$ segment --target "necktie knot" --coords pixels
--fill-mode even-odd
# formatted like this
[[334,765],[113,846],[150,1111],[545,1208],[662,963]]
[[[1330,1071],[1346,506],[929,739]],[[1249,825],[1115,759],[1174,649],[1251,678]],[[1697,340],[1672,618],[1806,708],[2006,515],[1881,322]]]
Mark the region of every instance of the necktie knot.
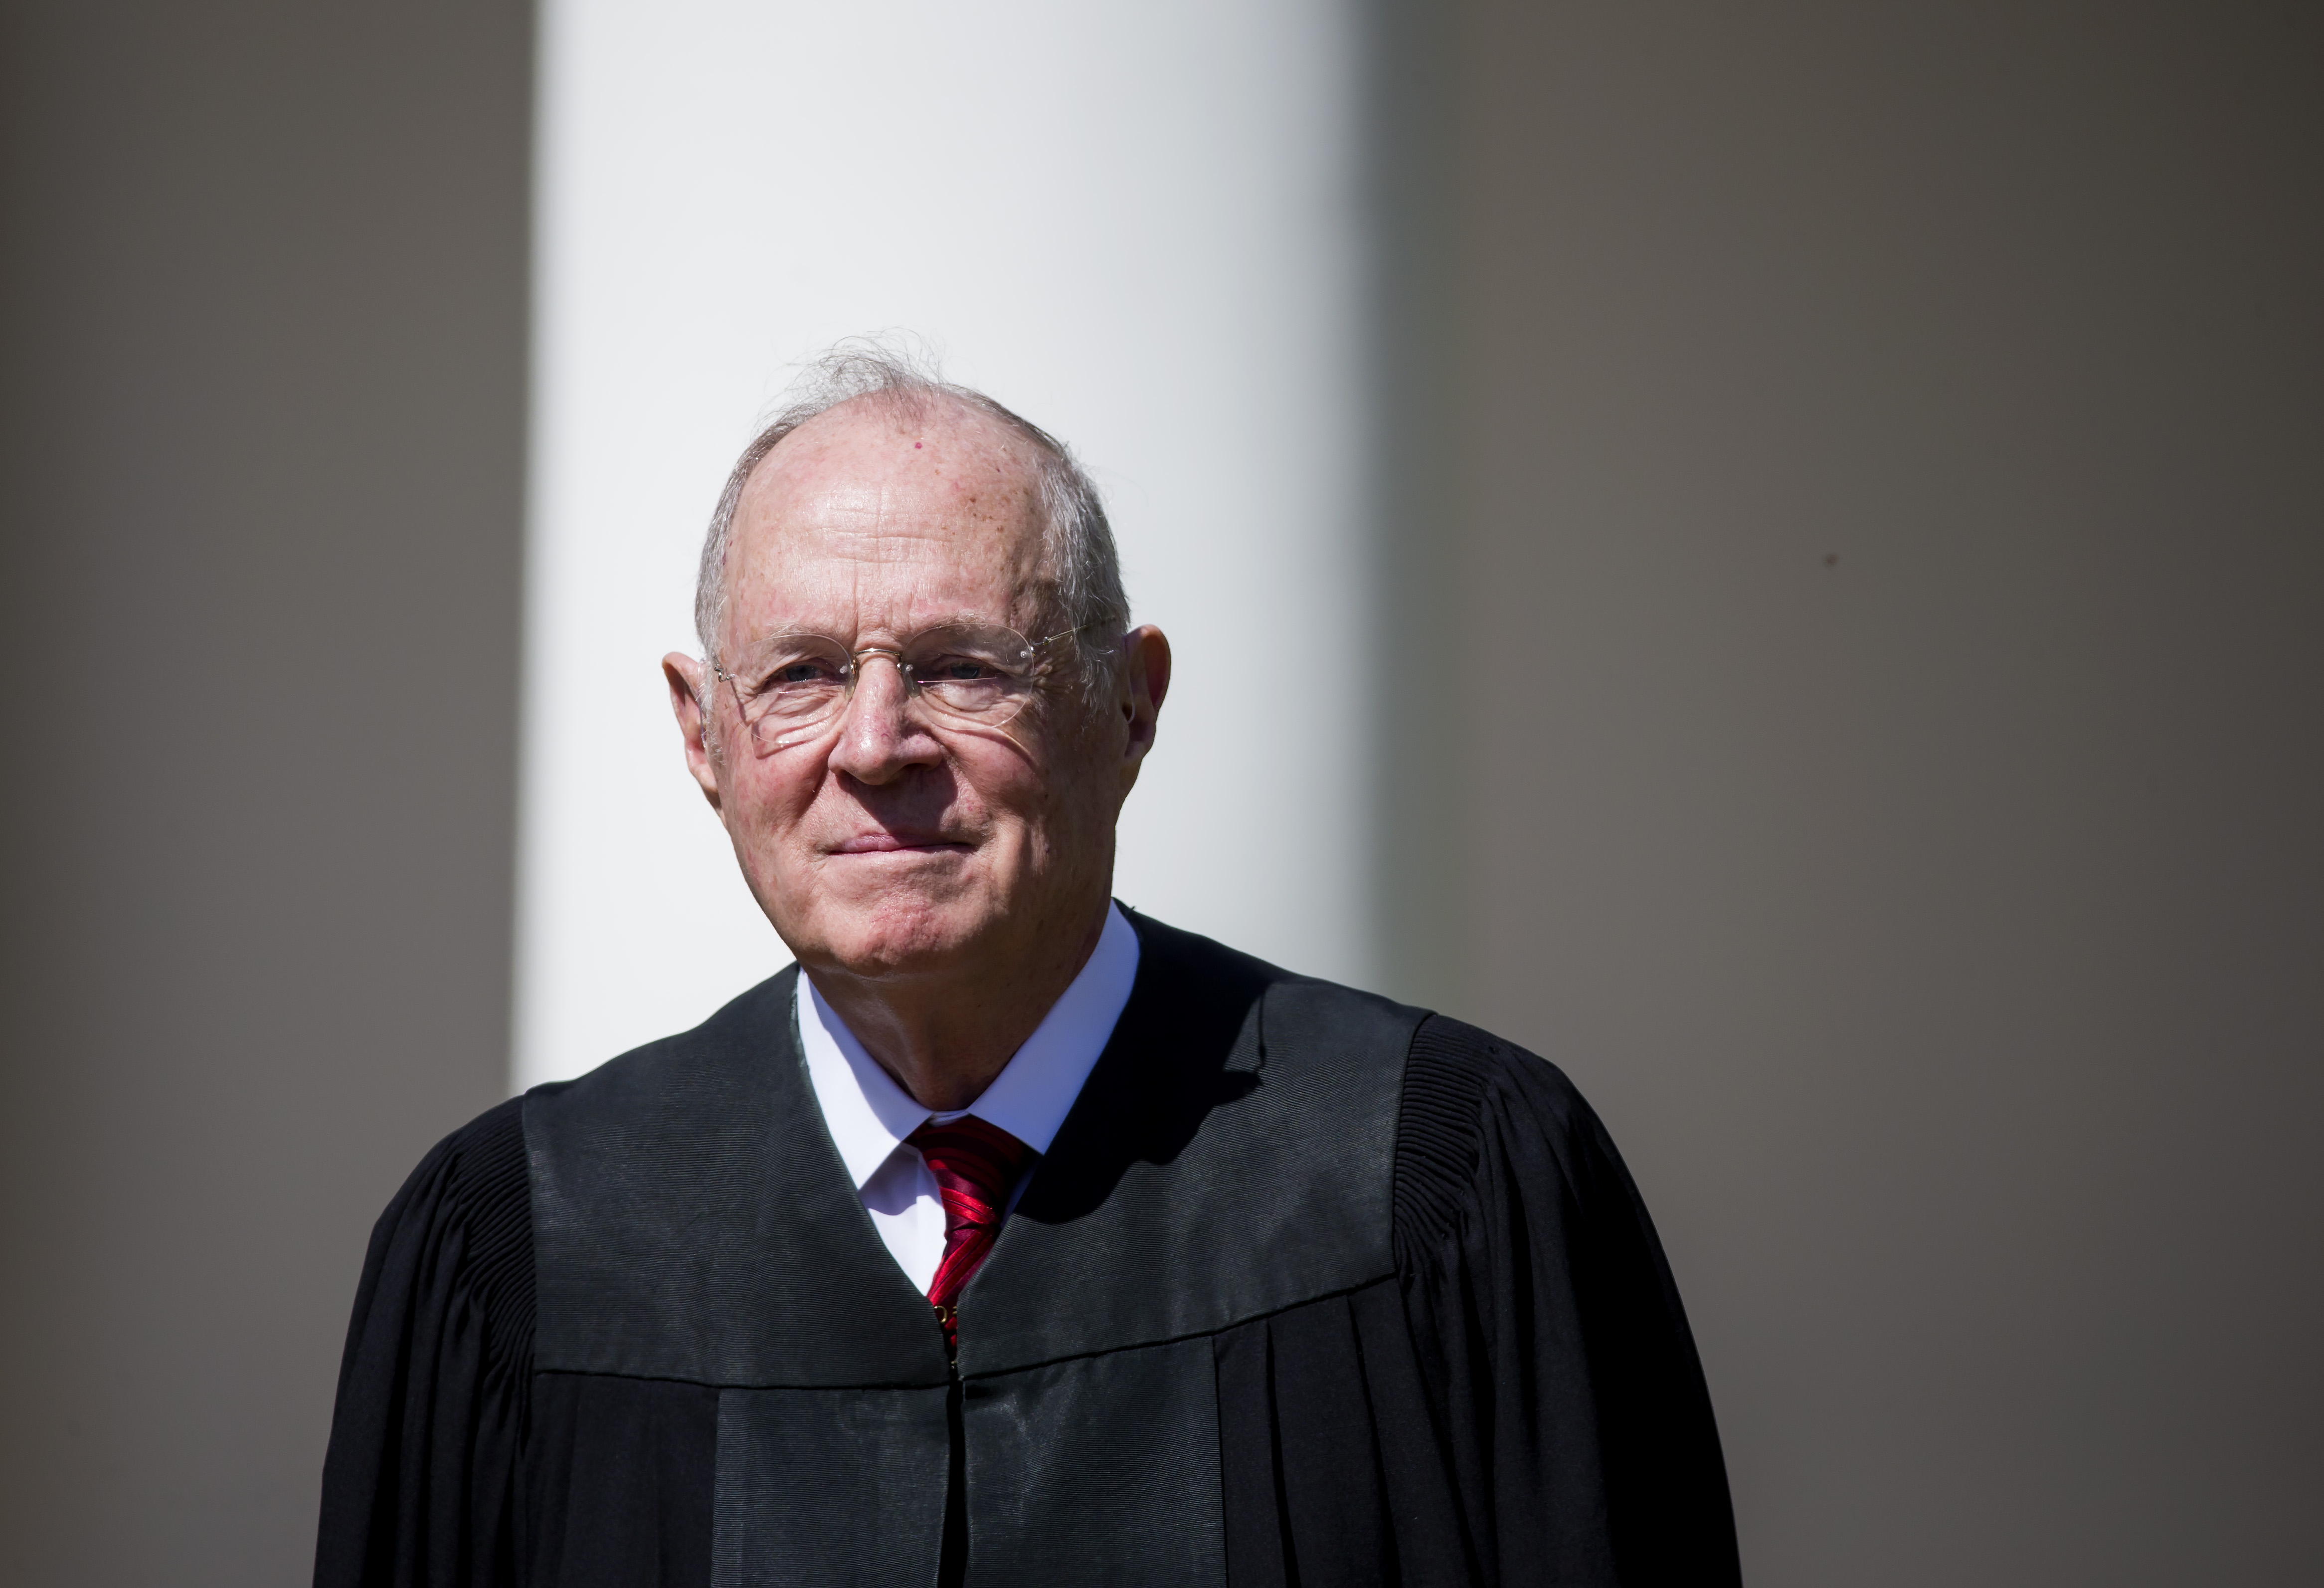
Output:
[[945,1219],[945,1250],[927,1294],[943,1327],[949,1349],[957,1349],[954,1309],[959,1295],[991,1249],[1004,1217],[1010,1191],[1033,1153],[1031,1149],[1004,1131],[970,1114],[948,1123],[926,1122],[906,1139],[918,1151],[938,1186]]

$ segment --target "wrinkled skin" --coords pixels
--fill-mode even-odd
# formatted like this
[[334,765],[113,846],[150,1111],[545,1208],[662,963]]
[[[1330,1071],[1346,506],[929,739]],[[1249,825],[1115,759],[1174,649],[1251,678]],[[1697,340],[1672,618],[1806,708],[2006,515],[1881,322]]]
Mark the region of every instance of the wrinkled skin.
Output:
[[[734,693],[695,659],[673,652],[663,663],[689,770],[726,828],[748,884],[783,941],[866,1048],[924,1105],[964,1108],[991,1082],[1085,963],[1102,931],[1111,887],[1116,819],[1153,740],[1171,662],[1163,634],[1145,626],[1128,636],[1119,684],[1100,699],[1083,696],[1067,672],[1001,729],[970,730],[933,723],[888,662],[868,659],[847,710],[813,740],[764,756],[754,751]],[[745,483],[730,547],[721,657],[737,657],[770,634],[803,628],[859,646],[895,645],[940,620],[1002,623],[1038,641],[1063,625],[1047,596],[1031,445],[991,417],[938,400],[918,412],[871,397],[834,408],[784,438]]]

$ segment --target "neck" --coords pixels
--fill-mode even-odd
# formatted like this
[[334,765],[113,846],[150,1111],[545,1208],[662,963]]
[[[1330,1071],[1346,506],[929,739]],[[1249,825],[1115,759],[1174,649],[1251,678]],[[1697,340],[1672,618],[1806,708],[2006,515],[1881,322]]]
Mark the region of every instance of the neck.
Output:
[[1111,900],[1103,900],[1081,930],[1041,933],[1028,951],[977,956],[973,963],[904,978],[864,979],[833,963],[805,968],[817,992],[875,1060],[918,1103],[937,1113],[966,1109],[985,1091],[1087,964],[1102,934]]

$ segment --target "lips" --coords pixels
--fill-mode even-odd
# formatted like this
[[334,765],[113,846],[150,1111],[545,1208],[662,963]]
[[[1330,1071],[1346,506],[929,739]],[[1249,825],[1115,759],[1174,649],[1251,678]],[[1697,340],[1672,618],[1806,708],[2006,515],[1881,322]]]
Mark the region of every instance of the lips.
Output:
[[964,852],[972,846],[964,843],[945,840],[932,835],[898,834],[878,832],[852,836],[832,846],[828,853],[846,855],[887,854]]

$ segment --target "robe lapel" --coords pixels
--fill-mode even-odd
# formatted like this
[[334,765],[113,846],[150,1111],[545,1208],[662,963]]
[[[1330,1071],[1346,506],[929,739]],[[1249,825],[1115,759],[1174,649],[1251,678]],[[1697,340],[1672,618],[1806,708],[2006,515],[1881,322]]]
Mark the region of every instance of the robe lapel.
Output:
[[537,1088],[526,1098],[525,1128],[531,1164],[539,1306],[535,1362],[540,1369],[668,1378],[723,1386],[816,1388],[873,1384],[947,1384],[945,1344],[927,1303],[887,1252],[833,1143],[806,1074],[792,1015],[795,967],[761,984],[694,1031],[635,1051],[573,1083]]
[[1423,1012],[1293,976],[1207,940],[1132,916],[1142,943],[1139,977],[1113,1035],[993,1249],[960,1300],[960,1370],[967,1379],[1095,1353],[1183,1339],[1369,1282],[1392,1271],[1389,1207],[1395,1114],[1406,1050]]

